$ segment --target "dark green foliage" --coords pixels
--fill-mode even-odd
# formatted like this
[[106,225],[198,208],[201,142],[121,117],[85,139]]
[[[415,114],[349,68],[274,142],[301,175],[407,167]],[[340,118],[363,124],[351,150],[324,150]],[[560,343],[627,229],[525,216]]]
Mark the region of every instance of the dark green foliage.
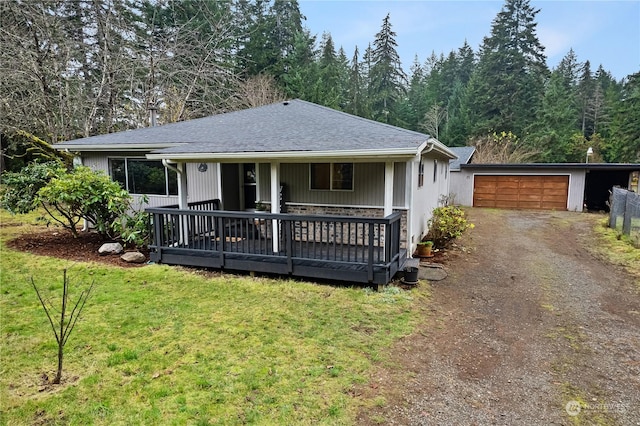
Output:
[[613,119],[611,125],[611,137],[609,142],[605,146],[604,155],[606,160],[613,161],[640,162],[640,73],[636,73],[630,76],[624,87],[622,94],[622,98],[613,113]]
[[2,176],[2,181],[3,185],[0,197],[0,206],[14,214],[28,213],[39,206],[38,191],[49,183],[51,179],[63,175],[66,171],[65,167],[59,162],[51,162],[41,163],[36,162],[26,165],[20,172],[5,172]]
[[397,123],[397,117],[395,113],[395,105],[405,92],[404,85],[407,77],[401,67],[400,59],[396,49],[398,44],[395,40],[396,34],[391,28],[390,16],[388,15],[384,18],[381,30],[375,36],[371,58],[372,63],[369,73],[370,82],[369,91],[371,98],[372,118],[386,123]]
[[577,162],[581,160],[570,155],[572,151],[571,143],[573,134],[577,132],[576,119],[578,112],[571,87],[566,85],[566,77],[555,70],[547,83],[541,107],[538,111],[537,119],[529,130],[529,143],[533,149],[540,152],[539,159],[544,162],[564,162],[568,161]]
[[144,211],[144,207],[148,202],[148,196],[143,196],[139,207],[131,213],[124,214],[112,222],[111,228],[119,237],[126,246],[143,247],[147,245],[149,241],[151,226],[151,218],[150,214]]
[[38,191],[38,199],[52,219],[77,236],[76,226],[82,218],[89,221],[99,233],[106,236],[110,234],[112,223],[128,211],[131,201],[131,196],[118,183],[114,182],[105,173],[93,171],[87,167],[81,166],[68,173],[63,174],[50,180],[48,184]]
[[537,39],[535,16],[540,11],[532,8],[528,0],[507,0],[502,9],[493,22],[490,36],[485,38],[480,50],[476,78],[472,80],[469,89],[474,100],[472,107],[474,132],[485,133],[489,131],[512,131],[519,135],[524,135],[524,131],[532,122],[531,111],[535,111],[540,107],[544,86],[544,82],[548,72],[545,61],[544,48]]

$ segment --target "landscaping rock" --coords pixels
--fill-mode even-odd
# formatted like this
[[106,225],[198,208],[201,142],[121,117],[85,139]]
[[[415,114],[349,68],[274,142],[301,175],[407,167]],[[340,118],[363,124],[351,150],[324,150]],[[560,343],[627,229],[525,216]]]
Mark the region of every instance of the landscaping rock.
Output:
[[447,273],[445,270],[443,265],[438,263],[429,263],[421,262],[419,270],[419,279],[424,279],[430,281],[439,281],[444,279],[447,277]]
[[122,253],[123,249],[122,245],[121,244],[116,242],[117,243],[106,243],[101,246],[98,250],[98,253],[102,255],[118,254]]
[[127,252],[122,255],[121,254],[121,259],[126,262],[129,263],[143,263],[147,260],[145,255],[141,253],[136,251],[131,251],[133,252]]

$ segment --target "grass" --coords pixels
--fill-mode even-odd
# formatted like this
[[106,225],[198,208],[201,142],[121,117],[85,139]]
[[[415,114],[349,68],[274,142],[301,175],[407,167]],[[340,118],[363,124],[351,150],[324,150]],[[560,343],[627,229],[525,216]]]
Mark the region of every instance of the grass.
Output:
[[594,228],[598,238],[597,244],[593,245],[592,249],[611,262],[625,267],[636,279],[636,286],[640,291],[640,248],[636,247],[630,238],[616,230],[608,227],[608,219],[602,219]]
[[[417,304],[426,296],[426,289],[407,293],[392,287],[380,292],[275,279],[228,275],[212,277],[195,270],[156,265],[128,269],[42,257],[6,249],[5,242],[14,235],[39,231],[34,215],[13,217],[2,211],[0,215],[0,299],[1,325],[0,424],[201,424],[351,424],[360,406],[380,405],[382,401],[366,401],[354,396],[353,387],[364,386],[376,362],[385,360],[388,347],[398,338],[411,332],[415,324]],[[63,269],[69,269],[72,297],[94,279],[97,285],[66,347],[63,383],[57,386],[44,384],[42,375],[54,376],[56,363],[55,340],[29,281],[32,276],[47,298],[59,301]]]

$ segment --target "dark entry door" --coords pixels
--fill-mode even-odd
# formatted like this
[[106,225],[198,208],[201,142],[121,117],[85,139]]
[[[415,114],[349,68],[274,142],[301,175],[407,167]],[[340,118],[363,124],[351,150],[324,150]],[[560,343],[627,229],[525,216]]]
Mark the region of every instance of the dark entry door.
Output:
[[222,179],[222,202],[224,210],[240,211],[248,209],[254,209],[256,205],[256,176],[255,163],[246,163],[242,164],[236,163],[223,163],[221,171]]

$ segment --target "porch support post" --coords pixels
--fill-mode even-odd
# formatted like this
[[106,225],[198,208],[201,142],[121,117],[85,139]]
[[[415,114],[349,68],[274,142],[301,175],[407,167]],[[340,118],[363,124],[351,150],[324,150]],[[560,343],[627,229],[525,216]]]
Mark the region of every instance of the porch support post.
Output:
[[[280,164],[276,162],[271,162],[270,165],[271,203],[271,213],[276,214],[280,214]],[[272,221],[272,235],[273,253],[279,253],[279,243],[280,233],[278,227],[278,220],[274,219]]]
[[177,163],[176,167],[178,170],[177,176],[178,182],[178,197],[179,209],[188,209],[187,186],[186,171],[186,167],[185,163]]
[[[176,168],[178,172],[177,174],[178,186],[178,202],[180,210],[188,210],[187,186],[186,167],[186,163],[177,163]],[[188,217],[183,215],[181,219],[180,230],[180,243],[186,245],[189,239],[188,236],[189,232],[188,221]]]
[[384,217],[385,217],[393,213],[393,194],[394,172],[394,163],[391,161],[387,161],[385,164],[385,169],[384,192]]

